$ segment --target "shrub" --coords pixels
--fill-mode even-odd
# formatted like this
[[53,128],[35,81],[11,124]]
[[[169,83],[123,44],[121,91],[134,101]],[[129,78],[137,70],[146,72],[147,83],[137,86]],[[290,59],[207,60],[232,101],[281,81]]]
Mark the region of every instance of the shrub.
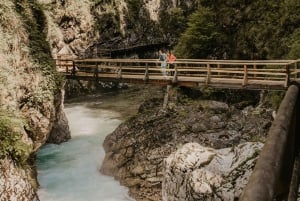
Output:
[[23,118],[17,117],[11,112],[0,110],[0,158],[3,158],[9,156],[15,161],[20,164],[24,164],[25,162],[28,158],[31,152],[32,148],[31,146],[22,141],[22,135],[21,133],[24,127],[28,127]]

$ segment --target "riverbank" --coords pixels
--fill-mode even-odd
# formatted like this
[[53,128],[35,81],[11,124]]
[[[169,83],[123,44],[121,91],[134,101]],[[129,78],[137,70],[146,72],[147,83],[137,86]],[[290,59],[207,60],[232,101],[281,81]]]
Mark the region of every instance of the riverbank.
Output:
[[100,166],[104,158],[105,153],[102,145],[106,135],[114,131],[117,126],[127,119],[136,114],[139,106],[143,101],[151,96],[161,94],[161,89],[156,87],[148,87],[132,86],[127,90],[108,91],[84,96],[66,100],[64,110],[68,118],[72,139],[59,145],[51,144],[45,145],[38,153],[37,159],[38,175],[40,186],[38,193],[41,201],[80,201],[84,200],[121,201],[127,201],[132,200],[127,193],[128,189],[121,185],[113,177],[105,176],[99,172]]
[[120,201],[127,201],[131,200],[127,194],[127,189],[112,178],[101,174],[99,171],[100,164],[104,157],[104,151],[101,145],[106,135],[110,133],[123,121],[123,117],[113,107],[105,109],[102,108],[102,101],[105,102],[106,98],[101,98],[90,102],[83,101],[78,103],[65,104],[65,112],[69,121],[70,130],[72,135],[72,139],[60,145],[52,144],[47,144],[38,152],[37,157],[38,179],[40,186],[38,193],[41,201],[81,201],[85,200]]
[[[217,149],[232,147],[237,146],[246,142],[263,142],[273,119],[272,114],[273,110],[263,103],[260,92],[239,91],[227,91],[223,93],[226,97],[230,92],[232,97],[238,100],[223,102],[219,101],[224,99],[219,91],[213,92],[209,94],[210,99],[215,100],[208,100],[206,95],[199,92],[190,90],[183,92],[177,89],[173,89],[170,93],[170,98],[167,109],[162,111],[163,98],[156,97],[146,101],[140,106],[138,114],[120,125],[113,133],[107,136],[104,142],[104,147],[106,155],[100,171],[105,174],[113,176],[130,189],[130,195],[139,201],[162,200],[162,183],[164,179],[165,170],[164,163],[168,156],[188,143],[196,143],[206,147]],[[235,184],[237,179],[246,172],[251,172],[252,165],[248,165],[246,170],[235,170],[234,175],[228,176],[227,180],[223,182],[224,186],[227,183],[233,184],[229,189],[219,185],[220,194],[224,194],[224,191],[231,190],[233,196],[238,196],[238,191],[235,192]],[[255,163],[255,158],[259,151],[259,149],[252,152],[254,156],[244,156],[253,159],[251,164]],[[239,186],[239,190],[244,186]]]

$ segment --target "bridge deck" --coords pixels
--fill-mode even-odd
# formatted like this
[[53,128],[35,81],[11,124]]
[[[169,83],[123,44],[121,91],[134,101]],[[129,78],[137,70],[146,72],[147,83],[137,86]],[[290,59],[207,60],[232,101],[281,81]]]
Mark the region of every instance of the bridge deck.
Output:
[[257,60],[253,61],[247,60],[194,60],[186,59],[178,60],[174,63],[175,69],[167,68],[166,71],[167,75],[163,76],[161,66],[161,62],[153,59],[57,59],[57,70],[66,76],[67,79],[92,80],[120,82],[137,83],[144,83],[165,85],[170,84],[182,86],[208,86],[222,88],[233,88],[272,89],[285,89],[292,81],[300,81],[297,76],[300,72],[299,65],[299,60]]

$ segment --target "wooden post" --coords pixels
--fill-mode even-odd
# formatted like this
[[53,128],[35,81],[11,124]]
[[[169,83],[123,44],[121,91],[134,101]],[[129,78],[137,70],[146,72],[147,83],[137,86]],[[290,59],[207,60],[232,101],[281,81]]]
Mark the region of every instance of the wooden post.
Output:
[[96,80],[98,83],[98,77],[99,79],[98,72],[99,74],[98,66],[98,62],[96,62],[96,66],[94,74]]
[[207,73],[206,84],[207,86],[210,82],[211,70],[210,64],[207,64]]
[[148,72],[149,70],[148,63],[146,63],[145,72],[144,77],[144,81],[147,81],[149,78]]
[[289,86],[290,74],[289,66],[287,65],[285,65],[286,71],[286,79],[285,80],[284,87],[288,87]]
[[167,85],[167,87],[164,98],[163,107],[164,110],[167,108],[169,96],[169,92],[171,87],[171,85]]
[[[217,64],[217,69],[220,70],[221,66],[220,64]],[[218,75],[220,75],[220,72],[218,72]]]
[[121,79],[122,77],[122,63],[119,63],[118,77],[118,79]]
[[176,83],[178,80],[177,73],[178,75],[177,68],[177,64],[174,64],[174,75],[172,81],[174,83]]
[[243,82],[243,86],[247,85],[248,81],[248,77],[247,73],[248,69],[247,70],[247,65],[244,65],[244,75]]
[[61,57],[62,56],[58,55],[56,61],[56,70],[60,69],[61,67]]
[[254,73],[254,78],[256,78],[256,71],[257,67],[255,63],[253,66],[253,67],[255,74]]
[[295,62],[294,65],[294,78],[297,79],[297,64],[299,63]]
[[74,77],[76,73],[76,68],[74,60],[72,62],[72,72],[71,72]]

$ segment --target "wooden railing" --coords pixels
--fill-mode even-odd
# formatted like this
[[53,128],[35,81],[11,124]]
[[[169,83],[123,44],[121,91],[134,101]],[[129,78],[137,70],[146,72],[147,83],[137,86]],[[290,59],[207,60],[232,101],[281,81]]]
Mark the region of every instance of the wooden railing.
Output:
[[173,84],[191,86],[202,86],[264,89],[264,88],[288,90],[284,99],[281,104],[276,117],[269,132],[267,140],[248,183],[241,196],[240,201],[266,201],[281,200],[296,201],[298,189],[300,162],[298,153],[299,151],[299,136],[295,135],[300,131],[299,121],[300,107],[299,91],[298,87],[291,84],[300,82],[299,75],[300,71],[299,60],[271,60],[265,61],[261,60],[257,61],[239,60],[194,60],[182,59],[175,61],[175,69],[167,69],[168,74],[166,77],[162,75],[161,68],[161,62],[153,59],[146,60],[112,59],[90,59],[78,60],[70,58],[57,60],[57,69],[71,79],[80,79],[109,81],[132,82],[167,84]]
[[280,106],[275,119],[269,131],[267,139],[256,164],[253,172],[240,198],[240,201],[296,201],[297,199],[299,180],[299,133],[300,129],[299,122],[300,109],[299,90],[297,86],[291,84]]
[[298,81],[299,67],[299,60],[258,60],[254,61],[244,60],[197,60],[179,59],[174,63],[175,69],[166,68],[167,76],[163,76],[160,61],[151,59],[79,59],[67,58],[57,60],[57,68],[60,72],[65,74],[68,79],[96,79],[104,81],[111,81],[162,84],[173,84],[189,86],[198,86],[203,85],[215,87],[244,88],[262,88],[285,89],[293,81]]

